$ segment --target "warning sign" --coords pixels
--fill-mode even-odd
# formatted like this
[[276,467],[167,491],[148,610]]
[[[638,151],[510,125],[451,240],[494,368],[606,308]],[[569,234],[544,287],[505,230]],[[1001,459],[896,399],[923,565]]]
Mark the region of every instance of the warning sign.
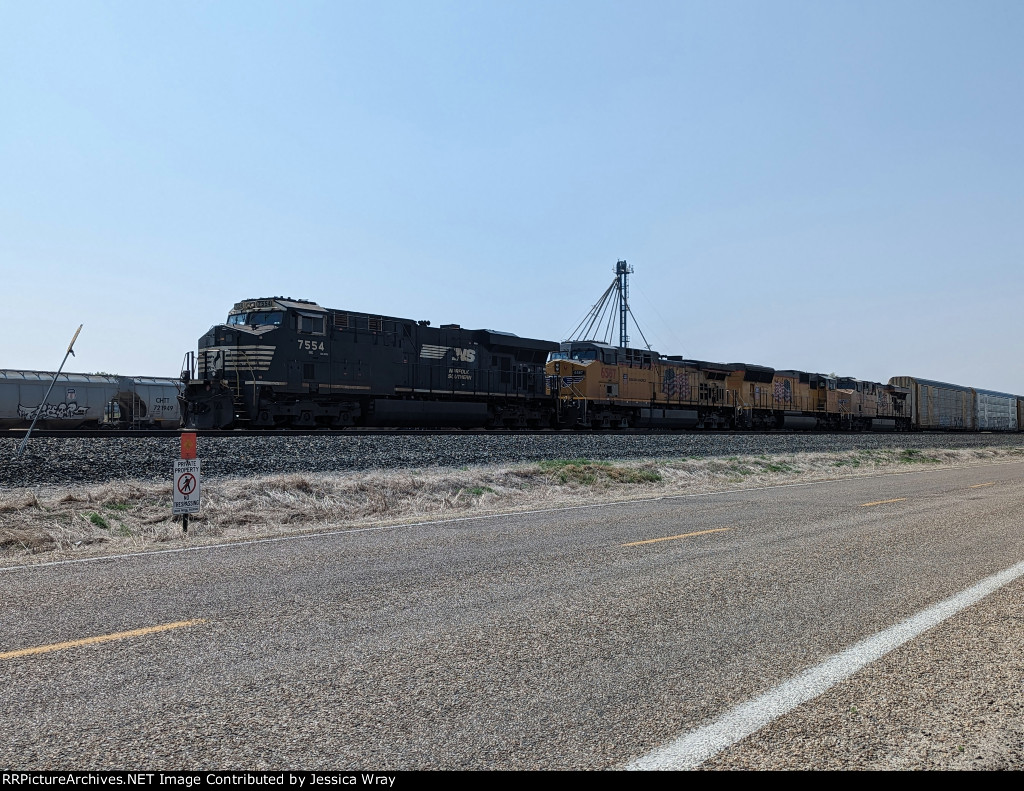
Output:
[[197,459],[197,435],[193,432],[183,432],[180,438],[180,445],[181,449],[180,456],[181,459]]
[[174,462],[173,485],[173,515],[198,513],[200,509],[200,463],[198,459],[181,459]]

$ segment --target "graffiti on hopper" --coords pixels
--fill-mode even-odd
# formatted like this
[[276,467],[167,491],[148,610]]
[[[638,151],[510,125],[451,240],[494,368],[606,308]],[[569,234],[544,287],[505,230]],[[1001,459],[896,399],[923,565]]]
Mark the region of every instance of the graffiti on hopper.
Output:
[[79,406],[76,402],[62,403],[46,404],[36,407],[28,407],[18,404],[18,415],[24,420],[29,421],[37,418],[44,419],[73,419],[85,416],[88,411],[88,406]]

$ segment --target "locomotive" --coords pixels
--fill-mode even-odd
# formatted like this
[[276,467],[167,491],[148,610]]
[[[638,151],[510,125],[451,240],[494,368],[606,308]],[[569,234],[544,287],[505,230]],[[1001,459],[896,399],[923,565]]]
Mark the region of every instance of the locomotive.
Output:
[[772,429],[848,431],[879,430],[909,430],[913,423],[907,400],[912,390],[893,383],[888,385],[835,376],[738,363],[722,364],[659,355],[651,351],[619,347],[591,341],[563,342],[547,365],[548,388],[556,397],[557,420],[560,425],[610,428],[636,426],[674,428],[767,430]]
[[180,402],[183,427],[201,429],[255,428],[343,428],[356,426],[498,428],[524,428],[549,426],[552,412],[544,378],[544,363],[559,344],[486,329],[471,330],[454,323],[433,327],[427,322],[322,307],[313,301],[272,297],[236,302],[224,323],[213,327],[199,339],[198,351],[187,359]]

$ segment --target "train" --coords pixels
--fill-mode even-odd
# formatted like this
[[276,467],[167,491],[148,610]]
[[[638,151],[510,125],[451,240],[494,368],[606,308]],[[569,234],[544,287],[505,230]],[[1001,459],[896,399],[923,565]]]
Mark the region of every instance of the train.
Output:
[[889,431],[953,430],[972,431],[1019,431],[1024,425],[1024,397],[904,376],[881,383],[840,376],[739,363],[713,363],[588,340],[553,342],[487,329],[476,329],[324,307],[310,300],[270,297],[235,302],[224,323],[213,326],[199,339],[197,351],[188,353],[179,398],[182,426],[191,429],[355,428],[602,429],[652,428],[706,430]]
[[37,429],[178,429],[181,423],[178,397],[181,384],[178,379],[139,376],[125,377],[115,375],[0,369],[0,429],[29,428],[35,420]]

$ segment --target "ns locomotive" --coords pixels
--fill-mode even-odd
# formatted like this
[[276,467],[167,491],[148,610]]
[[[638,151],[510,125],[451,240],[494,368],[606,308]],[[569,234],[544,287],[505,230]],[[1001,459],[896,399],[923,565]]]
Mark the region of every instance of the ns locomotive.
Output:
[[453,323],[431,328],[429,322],[324,308],[312,301],[273,297],[235,303],[224,324],[216,325],[200,338],[197,352],[187,360],[180,403],[183,427],[202,429],[255,428],[341,428],[358,426],[522,428],[548,426],[551,418],[551,399],[545,392],[544,366],[550,353],[558,349],[558,344],[490,330],[470,330]]

